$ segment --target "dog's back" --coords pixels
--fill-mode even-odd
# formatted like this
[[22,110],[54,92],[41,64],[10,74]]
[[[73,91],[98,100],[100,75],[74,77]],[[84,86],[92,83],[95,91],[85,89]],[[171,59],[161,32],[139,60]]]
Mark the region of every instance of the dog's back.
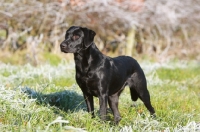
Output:
[[144,74],[143,71],[140,66],[138,62],[133,58],[129,56],[119,56],[114,58],[113,57],[113,61],[116,67],[119,67],[117,68],[121,70],[120,71],[127,74],[127,76],[128,76],[134,73],[135,72],[139,72],[140,74]]

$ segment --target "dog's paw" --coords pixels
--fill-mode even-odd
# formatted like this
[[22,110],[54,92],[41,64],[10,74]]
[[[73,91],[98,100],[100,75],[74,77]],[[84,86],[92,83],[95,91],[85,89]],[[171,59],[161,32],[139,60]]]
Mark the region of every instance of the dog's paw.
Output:
[[121,119],[121,118],[122,117],[118,116],[114,118],[115,125],[118,125]]

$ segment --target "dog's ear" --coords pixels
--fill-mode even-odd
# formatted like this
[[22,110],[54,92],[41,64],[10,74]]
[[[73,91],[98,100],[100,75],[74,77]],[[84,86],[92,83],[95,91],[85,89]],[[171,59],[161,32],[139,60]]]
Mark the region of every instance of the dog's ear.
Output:
[[85,48],[88,48],[92,43],[94,39],[94,37],[96,34],[94,31],[87,28],[81,28],[82,32],[83,30],[84,35],[83,46],[84,44]]

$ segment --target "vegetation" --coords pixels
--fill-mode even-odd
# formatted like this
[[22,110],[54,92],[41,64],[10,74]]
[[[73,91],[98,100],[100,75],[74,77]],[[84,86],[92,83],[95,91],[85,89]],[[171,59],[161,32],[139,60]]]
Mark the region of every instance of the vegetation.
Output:
[[[199,22],[200,18],[200,1],[196,0],[177,0],[173,1],[161,0],[75,0],[56,0],[52,1],[48,0],[33,1],[27,0],[0,0],[0,98],[0,131],[103,131],[118,131],[122,132],[143,131],[200,131],[200,64],[199,66],[200,56],[199,52],[200,46],[200,26]],[[66,30],[73,25],[85,26],[96,31],[95,42],[101,51],[105,54],[111,56],[124,55],[128,55],[132,56],[138,60],[142,66],[147,77],[149,90],[151,94],[152,103],[156,111],[157,116],[154,120],[150,117],[148,112],[140,100],[135,105],[131,100],[128,88],[124,90],[120,99],[120,104],[119,109],[123,117],[118,127],[113,124],[113,117],[109,108],[108,111],[108,119],[105,123],[100,120],[98,110],[99,106],[98,99],[95,97],[95,111],[96,117],[92,120],[90,114],[86,113],[86,108],[82,93],[75,81],[75,74],[72,54],[61,54],[59,44],[63,41]]]
[[156,110],[157,117],[154,119],[151,118],[148,112],[140,100],[136,101],[136,107],[132,107],[133,103],[130,97],[128,88],[121,94],[119,108],[123,118],[118,126],[115,126],[113,122],[113,117],[109,109],[108,112],[108,121],[102,122],[99,117],[98,110],[99,107],[97,98],[95,98],[95,110],[96,116],[93,120],[88,112],[87,114],[85,103],[80,89],[75,82],[74,75],[74,64],[70,62],[63,62],[55,66],[47,64],[36,67],[29,65],[19,66],[15,66],[7,64],[1,64],[0,71],[0,125],[0,130],[3,131],[82,131],[120,131],[124,132],[129,131],[152,131],[156,130],[161,131],[182,131],[186,130],[191,131],[200,131],[200,104],[200,88],[199,90],[200,82],[199,83],[200,75],[199,65],[195,63],[167,63],[162,64],[145,62],[141,63],[144,70],[147,76],[149,90],[151,94],[152,103]]
[[161,0],[132,0],[128,1],[124,0],[105,0],[101,1],[97,0],[89,1],[91,0],[56,0],[52,1],[46,0],[35,1],[23,0],[0,0],[1,3],[0,8],[0,48],[2,51],[0,55],[4,62],[8,62],[10,60],[15,62],[18,60],[12,58],[12,54],[24,58],[22,64],[29,63],[36,65],[41,64],[45,58],[43,52],[50,52],[53,54],[60,55],[59,44],[63,41],[66,30],[73,25],[85,26],[94,30],[97,34],[94,40],[102,52],[113,55],[122,55],[120,54],[135,55],[140,54],[154,57],[158,61],[174,58],[187,60],[192,59],[199,59],[199,39],[200,29],[199,25],[200,13],[200,2],[197,0],[182,1],[182,0],[171,1]]

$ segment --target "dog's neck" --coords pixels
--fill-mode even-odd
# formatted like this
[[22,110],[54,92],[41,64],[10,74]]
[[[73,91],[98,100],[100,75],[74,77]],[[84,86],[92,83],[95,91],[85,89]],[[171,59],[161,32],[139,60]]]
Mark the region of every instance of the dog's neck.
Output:
[[74,53],[74,58],[76,66],[81,67],[79,68],[83,67],[87,67],[89,66],[91,67],[93,65],[99,65],[102,63],[98,60],[103,60],[101,59],[105,57],[104,56],[99,50],[94,43],[87,48],[88,49],[83,49],[78,52],[79,53]]

